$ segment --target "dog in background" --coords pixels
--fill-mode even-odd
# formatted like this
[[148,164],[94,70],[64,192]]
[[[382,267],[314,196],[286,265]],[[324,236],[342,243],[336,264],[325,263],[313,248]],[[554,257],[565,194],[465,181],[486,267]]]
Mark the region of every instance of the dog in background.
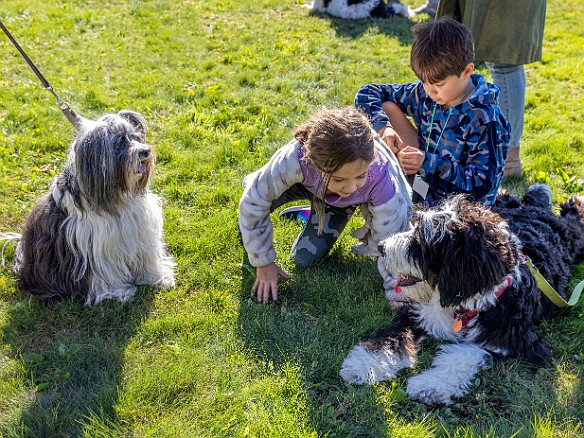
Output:
[[396,290],[410,298],[411,302],[402,306],[389,326],[352,349],[342,364],[340,375],[349,384],[369,384],[394,378],[400,369],[414,366],[423,339],[429,336],[453,342],[441,347],[430,368],[408,380],[407,395],[426,404],[451,404],[453,399],[467,394],[473,378],[480,369],[488,367],[494,358],[518,358],[536,366],[546,366],[551,358],[550,352],[535,329],[542,319],[554,315],[555,306],[538,288],[534,277],[525,261],[526,254],[555,289],[563,296],[573,267],[584,259],[584,196],[576,197],[561,205],[559,217],[551,212],[551,193],[547,185],[537,184],[530,188],[521,201],[507,194],[500,196],[493,210],[471,202],[461,195],[450,198],[440,207],[419,212],[412,230],[392,236],[380,244],[387,270],[398,275]]
[[338,18],[347,19],[378,18],[388,18],[396,14],[408,17],[416,15],[409,7],[397,1],[391,1],[387,3],[383,0],[313,0],[311,4],[303,5],[303,7],[307,8],[312,12],[325,13]]
[[163,222],[161,199],[148,189],[154,169],[155,159],[152,149],[145,144],[146,124],[142,116],[134,111],[125,110],[114,114],[105,115],[96,121],[85,119],[71,147],[66,166],[60,175],[56,177],[48,194],[39,200],[28,217],[22,235],[18,235],[13,270],[17,274],[19,287],[40,298],[49,300],[61,297],[74,297],[89,306],[107,299],[115,299],[123,302],[133,297],[139,285],[145,284],[166,287],[174,286],[174,261],[166,250],[162,230]]

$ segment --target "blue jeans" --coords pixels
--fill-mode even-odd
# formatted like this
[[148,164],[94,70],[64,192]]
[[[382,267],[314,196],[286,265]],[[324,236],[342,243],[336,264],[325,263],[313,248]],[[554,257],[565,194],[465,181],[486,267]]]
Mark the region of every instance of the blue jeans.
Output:
[[523,65],[515,65],[499,64],[487,62],[486,64],[490,71],[494,84],[500,87],[499,103],[501,110],[511,125],[511,131],[509,148],[519,148],[524,124],[525,91],[526,83],[525,71]]

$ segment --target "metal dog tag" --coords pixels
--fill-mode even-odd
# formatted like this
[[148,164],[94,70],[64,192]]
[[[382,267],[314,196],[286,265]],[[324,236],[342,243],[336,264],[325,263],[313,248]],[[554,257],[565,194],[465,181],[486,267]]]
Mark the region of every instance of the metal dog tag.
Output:
[[454,319],[452,327],[454,332],[458,332],[461,330],[462,326],[462,319],[459,319],[458,317]]

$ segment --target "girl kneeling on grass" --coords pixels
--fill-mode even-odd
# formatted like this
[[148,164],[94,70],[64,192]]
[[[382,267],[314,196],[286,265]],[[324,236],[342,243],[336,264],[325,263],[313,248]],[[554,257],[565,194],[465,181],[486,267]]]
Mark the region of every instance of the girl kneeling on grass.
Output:
[[[267,164],[244,179],[244,191],[239,204],[239,224],[243,243],[251,265],[256,267],[256,278],[252,290],[257,296],[258,301],[267,303],[271,296],[274,301],[278,298],[278,277],[289,278],[289,274],[283,271],[275,262],[276,257],[270,213],[284,204],[299,200],[309,200],[311,204],[307,221],[292,247],[291,256],[297,266],[308,267],[326,257],[358,205],[366,224],[353,234],[363,242],[351,248],[356,255],[378,256],[377,244],[392,234],[409,229],[411,209],[411,191],[393,153],[388,149],[363,115],[353,108],[335,110],[323,109],[295,129],[293,140],[275,152]],[[386,289],[393,289],[391,278],[378,263]]]

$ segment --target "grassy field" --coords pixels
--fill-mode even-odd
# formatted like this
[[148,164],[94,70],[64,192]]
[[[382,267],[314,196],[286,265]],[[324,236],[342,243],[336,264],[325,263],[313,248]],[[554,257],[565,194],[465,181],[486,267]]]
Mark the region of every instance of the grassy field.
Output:
[[[87,309],[67,300],[48,307],[18,290],[8,267],[0,270],[0,437],[494,437],[584,437],[584,307],[582,303],[541,327],[554,353],[552,367],[535,371],[513,360],[480,373],[470,394],[452,406],[432,409],[407,399],[404,392],[407,377],[428,366],[438,344],[426,344],[416,370],[401,373],[396,381],[369,387],[347,387],[338,376],[340,363],[353,345],[389,321],[394,311],[386,304],[374,261],[350,254],[351,238],[345,233],[326,264],[306,270],[296,270],[286,255],[300,227],[275,220],[275,240],[280,262],[294,277],[282,285],[282,302],[266,306],[255,303],[249,295],[254,276],[245,264],[235,221],[243,176],[263,164],[274,150],[290,140],[292,128],[320,107],[352,106],[354,94],[363,83],[414,81],[409,65],[412,23],[429,18],[346,21],[310,15],[300,6],[305,0],[100,0],[13,0],[0,2],[0,17],[62,97],[79,113],[90,118],[125,108],[141,112],[150,124],[149,142],[157,148],[158,166],[152,189],[165,198],[165,237],[177,263],[177,287],[167,292],[143,287],[131,304],[108,303]],[[528,66],[526,127],[521,150],[525,176],[503,182],[504,186],[519,194],[533,181],[550,183],[557,203],[571,194],[584,193],[584,25],[584,0],[552,0],[548,5],[543,61]],[[63,165],[75,131],[5,36],[0,34],[0,231],[19,231],[31,207]],[[584,267],[579,267],[573,279],[584,279]],[[354,218],[349,228],[358,228],[360,219]]]

